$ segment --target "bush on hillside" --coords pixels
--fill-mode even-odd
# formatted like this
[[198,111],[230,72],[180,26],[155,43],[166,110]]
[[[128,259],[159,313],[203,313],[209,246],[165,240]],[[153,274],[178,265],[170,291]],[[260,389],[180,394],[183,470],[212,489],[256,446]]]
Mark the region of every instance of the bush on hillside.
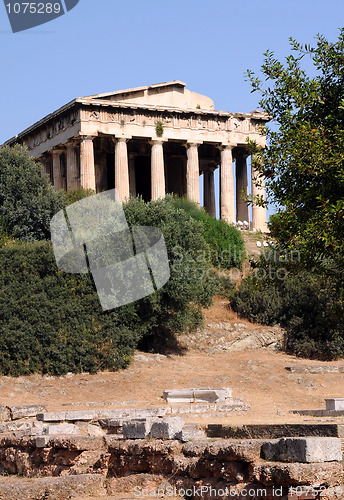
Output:
[[279,323],[286,328],[286,338],[285,347],[288,352],[299,356],[325,360],[336,359],[344,356],[344,301],[343,290],[336,276],[316,269],[308,269],[286,262],[284,272],[282,263],[263,258],[259,262],[254,274],[243,280],[238,291],[234,292],[231,299],[231,306],[239,315],[258,323],[270,325]]
[[164,234],[170,260],[171,278],[163,288],[143,299],[111,311],[103,312],[90,275],[67,274],[57,269],[51,244],[46,242],[8,242],[0,251],[0,374],[17,376],[36,372],[60,375],[68,372],[95,371],[107,369],[114,370],[127,366],[138,341],[144,337],[148,340],[148,347],[158,338],[172,337],[178,333],[194,329],[202,323],[201,307],[210,305],[213,296],[219,289],[218,280],[209,261],[205,259],[198,259],[199,255],[208,255],[208,247],[202,235],[201,224],[193,219],[183,210],[177,210],[169,200],[146,203],[139,199],[132,199],[124,207],[129,225],[148,225],[160,227]]
[[46,176],[41,177],[41,168],[22,146],[17,145],[13,147],[7,146],[0,148],[0,233],[7,235],[11,235],[24,240],[41,240],[49,238],[50,219],[63,205],[63,194],[55,190]]
[[44,242],[16,243],[0,250],[0,373],[13,376],[24,375],[36,372],[60,375],[69,372],[78,372],[87,371],[92,373],[102,369],[114,370],[125,367],[129,362],[137,341],[136,334],[128,328],[120,325],[115,312],[103,313],[90,276],[68,274],[58,271],[50,243]]
[[172,199],[175,207],[186,211],[189,215],[203,224],[203,235],[210,248],[211,256],[211,261],[214,266],[221,269],[228,269],[234,267],[240,268],[244,254],[244,241],[239,231],[234,227],[228,224],[223,220],[218,220],[214,217],[209,216],[206,212],[195,203],[184,197],[173,197]]
[[185,210],[177,209],[170,197],[161,200],[145,203],[141,198],[132,198],[124,207],[126,218],[130,226],[143,225],[158,227],[162,230],[167,248],[171,274],[170,279],[166,285],[155,294],[136,303],[136,310],[141,319],[141,334],[146,335],[157,334],[167,330],[174,333],[195,329],[201,324],[202,318],[201,307],[207,307],[212,303],[212,298],[219,289],[219,282],[217,276],[213,273],[211,264],[209,260],[209,247],[203,237],[202,224],[191,217]]

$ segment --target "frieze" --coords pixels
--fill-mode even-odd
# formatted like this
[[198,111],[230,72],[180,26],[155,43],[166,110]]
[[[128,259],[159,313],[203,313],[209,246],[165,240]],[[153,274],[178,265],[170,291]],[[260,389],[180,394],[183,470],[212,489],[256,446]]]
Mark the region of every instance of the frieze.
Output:
[[260,122],[239,117],[217,116],[218,117],[210,116],[208,117],[203,114],[162,112],[160,111],[149,111],[145,112],[141,110],[129,109],[106,111],[90,110],[83,110],[82,116],[85,121],[102,121],[110,123],[117,123],[121,125],[130,124],[134,124],[140,126],[151,126],[155,127],[158,120],[162,122],[166,128],[170,127],[180,129],[187,129],[216,131],[230,131],[242,133],[247,133],[252,132],[259,133],[260,129]]

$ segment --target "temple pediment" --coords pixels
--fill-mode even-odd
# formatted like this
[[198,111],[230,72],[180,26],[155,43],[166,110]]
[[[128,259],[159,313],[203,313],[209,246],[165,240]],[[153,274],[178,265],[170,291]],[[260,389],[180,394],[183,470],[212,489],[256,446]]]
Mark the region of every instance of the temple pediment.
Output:
[[211,98],[188,90],[185,83],[178,80],[156,84],[148,86],[139,87],[95,95],[87,96],[88,99],[122,103],[150,105],[157,105],[169,108],[190,109],[214,110],[214,103]]

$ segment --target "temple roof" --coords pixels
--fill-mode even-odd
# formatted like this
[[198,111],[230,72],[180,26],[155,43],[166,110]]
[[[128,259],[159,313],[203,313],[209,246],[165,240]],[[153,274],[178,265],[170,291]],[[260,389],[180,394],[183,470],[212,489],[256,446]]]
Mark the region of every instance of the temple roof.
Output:
[[111,92],[93,95],[85,97],[87,99],[107,101],[160,106],[183,109],[191,109],[214,110],[215,106],[211,98],[188,90],[185,83],[179,80],[160,83],[151,85],[132,88]]

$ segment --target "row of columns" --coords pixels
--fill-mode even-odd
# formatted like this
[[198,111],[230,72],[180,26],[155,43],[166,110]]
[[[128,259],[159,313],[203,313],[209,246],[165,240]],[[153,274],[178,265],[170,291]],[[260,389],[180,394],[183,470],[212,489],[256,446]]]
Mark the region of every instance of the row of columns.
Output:
[[[233,145],[221,145],[220,150],[220,208],[221,218],[230,223],[236,220],[249,221],[249,208],[241,193],[248,194],[247,170],[246,160],[248,155],[243,152],[236,155],[236,208],[235,203],[233,173]],[[115,187],[117,188],[120,200],[124,201],[130,197],[130,186],[134,183],[135,173],[134,155],[128,158],[127,143],[129,138],[114,138],[115,148]],[[156,200],[165,196],[165,177],[163,143],[165,139],[159,138],[150,141],[151,147],[151,199]],[[80,143],[80,184],[83,188],[96,190],[95,163],[93,141],[93,136],[82,136]],[[199,174],[199,159],[198,148],[200,143],[192,142],[185,145],[187,149],[186,184],[186,197],[200,205]],[[78,177],[79,169],[76,165],[75,152],[75,145],[68,143],[66,155],[67,183],[68,189],[75,189],[79,181]],[[215,216],[214,170],[205,170],[204,175],[204,203],[206,211],[211,215]],[[53,168],[54,186],[58,189],[66,188],[61,170],[60,150],[53,150]],[[265,208],[252,205],[252,228],[266,230],[266,217]],[[257,172],[252,165],[252,196],[265,196],[264,182],[260,179],[260,186],[256,185]]]

